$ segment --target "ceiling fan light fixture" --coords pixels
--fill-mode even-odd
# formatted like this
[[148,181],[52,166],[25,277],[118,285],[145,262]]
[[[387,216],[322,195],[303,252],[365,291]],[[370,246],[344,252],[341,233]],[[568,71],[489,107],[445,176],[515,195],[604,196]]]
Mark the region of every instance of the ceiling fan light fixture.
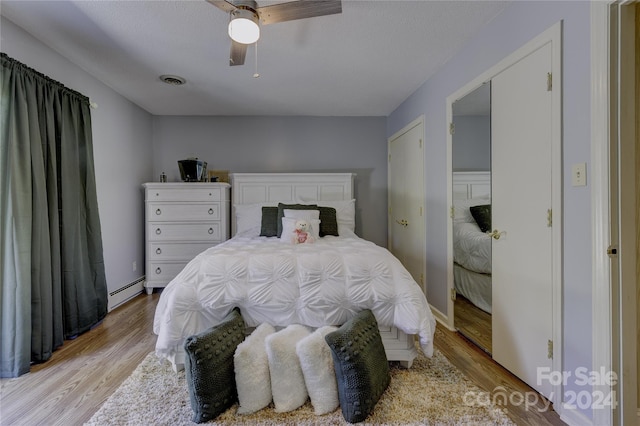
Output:
[[256,13],[250,10],[244,9],[238,9],[232,13],[228,28],[228,33],[232,40],[242,44],[252,44],[258,41],[260,34],[260,28],[258,24],[258,17]]

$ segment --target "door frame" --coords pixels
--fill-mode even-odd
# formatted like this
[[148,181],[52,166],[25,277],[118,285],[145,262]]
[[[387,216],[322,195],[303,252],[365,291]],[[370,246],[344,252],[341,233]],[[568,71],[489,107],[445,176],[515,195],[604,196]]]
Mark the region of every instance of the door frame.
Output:
[[421,164],[421,173],[423,177],[422,182],[422,188],[420,201],[423,213],[422,216],[424,233],[422,243],[423,255],[422,269],[421,273],[423,278],[422,282],[418,283],[426,297],[427,293],[426,268],[426,241],[427,230],[426,223],[425,189],[426,185],[425,163],[425,115],[423,114],[413,120],[387,139],[387,149],[388,155],[387,168],[387,187],[389,190],[387,196],[387,203],[388,207],[387,212],[387,235],[388,241],[387,246],[390,246],[392,239],[391,233],[392,231],[392,218],[390,213],[391,205],[391,196],[390,192],[391,174],[389,169],[391,166],[391,142],[418,125],[422,125],[422,150],[423,154]]
[[[552,71],[553,79],[552,102],[552,186],[555,190],[552,194],[551,206],[553,213],[552,242],[553,258],[552,272],[553,311],[553,356],[552,365],[553,371],[562,371],[562,357],[563,351],[562,326],[562,220],[563,181],[562,176],[562,21],[559,21],[480,75],[461,87],[446,98],[446,126],[447,144],[446,148],[447,180],[447,205],[449,210],[453,207],[452,156],[452,135],[450,131],[450,124],[453,120],[453,103],[483,84],[490,81],[493,77],[547,43],[552,43]],[[447,240],[447,291],[450,296],[453,291],[453,237],[452,228],[453,220],[449,211],[447,215],[448,219]],[[454,331],[454,300],[449,296],[446,315],[439,319],[450,329]],[[560,414],[563,391],[562,384],[558,383],[552,387],[554,408]]]
[[[612,93],[611,81],[619,76],[612,74],[612,61],[617,61],[617,54],[611,50],[612,37],[619,37],[611,23],[613,8],[633,2],[608,0],[604,2],[591,2],[591,130],[592,210],[592,371],[602,368],[606,371],[612,371],[637,359],[637,349],[620,339],[620,333],[627,333],[632,336],[637,320],[632,321],[629,310],[634,309],[637,316],[637,306],[629,306],[628,299],[626,304],[619,305],[620,295],[630,290],[623,288],[621,279],[611,279],[614,267],[623,274],[633,274],[627,262],[618,263],[608,257],[607,249],[614,239],[610,225],[613,215],[620,216],[609,203],[612,197],[618,198],[617,194],[613,194],[610,165],[612,144],[619,142],[612,137],[617,138],[619,122],[611,117],[612,103],[617,101],[619,93]],[[621,415],[633,417],[633,410],[623,406],[624,414],[607,405],[599,409],[593,409],[593,424],[609,425],[621,422]],[[622,396],[628,404],[633,402],[629,394],[636,395],[637,389],[630,389],[630,382],[622,383]],[[593,391],[607,395],[611,390],[610,385],[594,385]],[[637,406],[636,419],[640,419],[640,410]],[[637,254],[627,253],[627,260],[631,256],[637,258]],[[635,369],[633,365],[627,364],[631,372]],[[634,249],[627,244],[626,251]]]

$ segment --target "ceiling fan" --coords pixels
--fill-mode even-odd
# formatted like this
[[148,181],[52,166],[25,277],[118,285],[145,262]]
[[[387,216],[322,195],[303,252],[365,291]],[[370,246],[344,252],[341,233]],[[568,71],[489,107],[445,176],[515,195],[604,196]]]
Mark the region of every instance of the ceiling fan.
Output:
[[259,7],[255,0],[205,0],[213,5],[230,14],[229,34],[232,39],[229,62],[231,66],[244,65],[247,46],[256,42],[260,35],[260,24],[264,25],[325,15],[342,13],[341,0],[298,0]]

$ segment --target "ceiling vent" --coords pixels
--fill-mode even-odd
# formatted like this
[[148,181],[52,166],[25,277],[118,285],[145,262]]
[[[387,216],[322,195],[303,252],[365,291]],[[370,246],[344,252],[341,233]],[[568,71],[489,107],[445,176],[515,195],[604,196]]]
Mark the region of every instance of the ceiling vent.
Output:
[[164,83],[176,86],[178,86],[182,85],[186,83],[185,79],[179,76],[173,75],[162,75],[159,77]]

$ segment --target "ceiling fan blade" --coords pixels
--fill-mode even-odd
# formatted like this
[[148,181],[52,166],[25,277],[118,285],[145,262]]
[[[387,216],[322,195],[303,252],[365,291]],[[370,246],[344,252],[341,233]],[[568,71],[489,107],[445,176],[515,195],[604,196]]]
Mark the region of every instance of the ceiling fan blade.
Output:
[[265,25],[281,22],[333,14],[337,14],[342,13],[341,0],[300,0],[291,2],[276,4],[258,8],[257,11],[260,17],[261,23]]
[[247,49],[247,45],[236,42],[232,40],[230,53],[229,64],[230,66],[234,66],[243,65],[245,61],[246,53]]
[[205,0],[209,3],[213,5],[226,12],[230,12],[234,11],[237,7],[232,3],[228,1],[224,0]]

